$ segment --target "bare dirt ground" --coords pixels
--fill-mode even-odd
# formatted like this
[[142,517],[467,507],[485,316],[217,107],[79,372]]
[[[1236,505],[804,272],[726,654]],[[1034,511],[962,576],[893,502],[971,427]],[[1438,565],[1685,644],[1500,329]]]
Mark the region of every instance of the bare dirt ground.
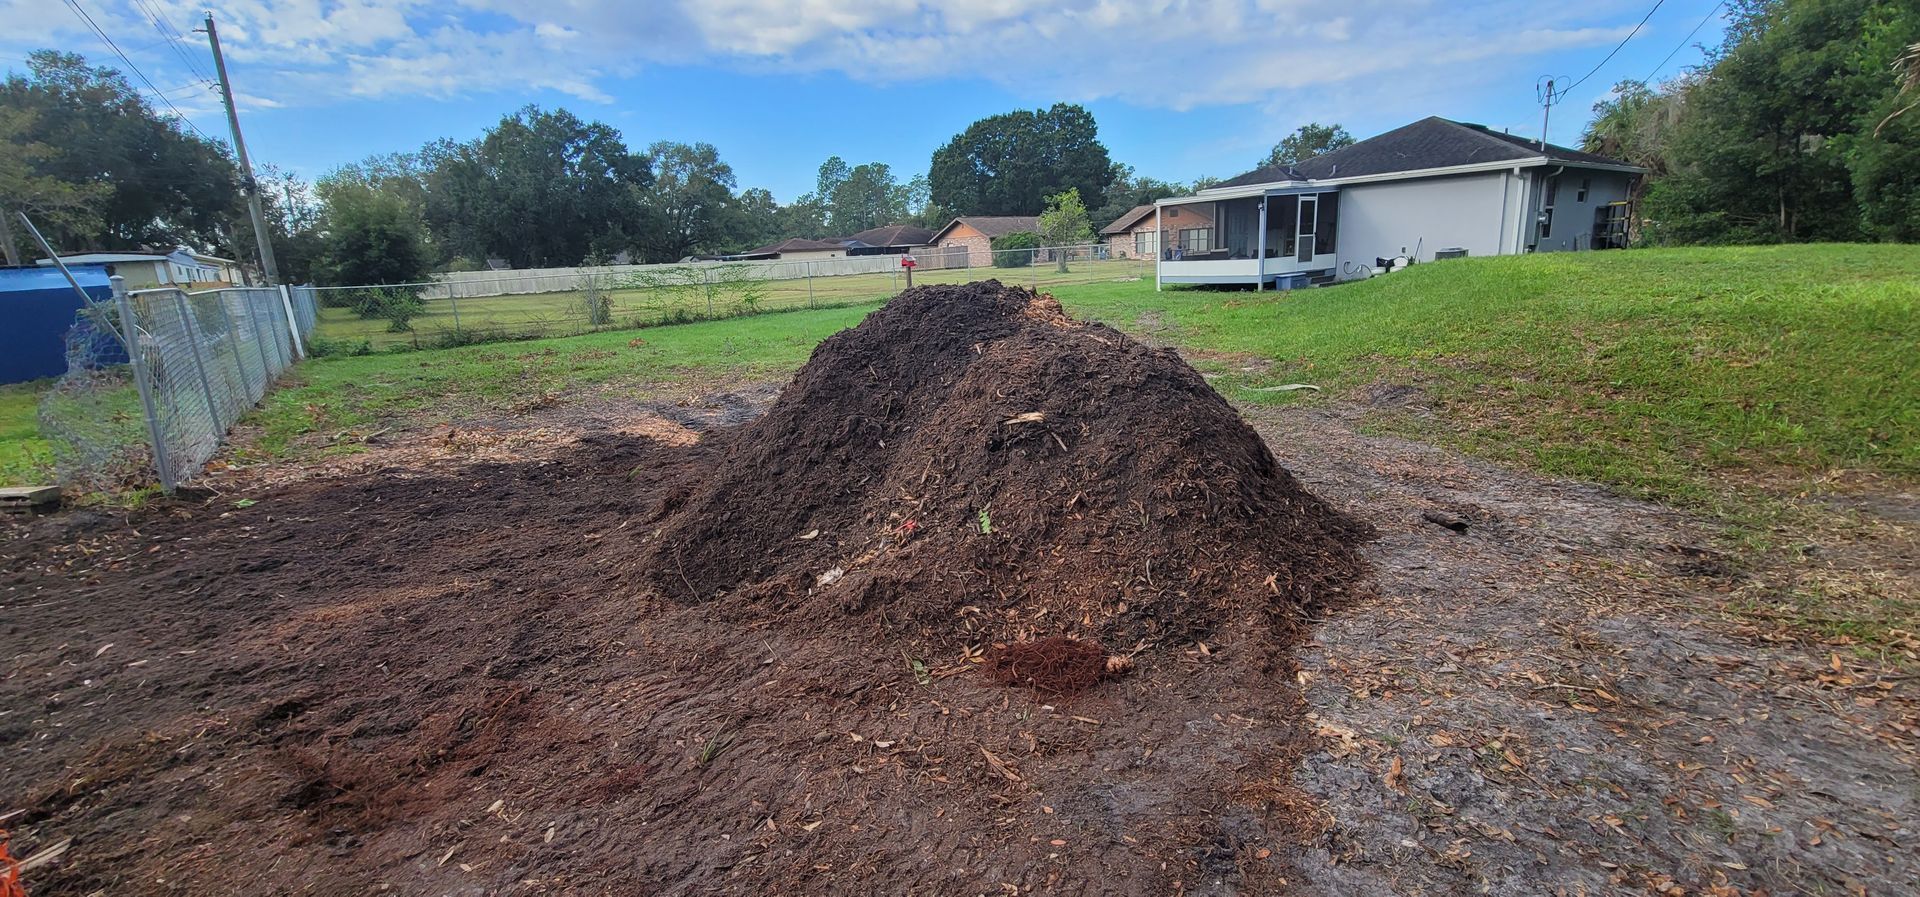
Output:
[[[772,396],[750,384],[722,395],[564,401],[505,420],[382,434],[361,454],[315,469],[226,470],[211,497],[163,504],[129,518],[73,513],[7,524],[0,616],[0,789],[17,856],[72,838],[67,854],[26,877],[34,894],[664,893],[1461,894],[1908,894],[1920,892],[1920,790],[1912,677],[1823,646],[1733,624],[1714,610],[1752,574],[1721,563],[1703,523],[1591,487],[1495,468],[1422,444],[1358,433],[1359,408],[1246,411],[1281,460],[1319,496],[1374,525],[1375,594],[1333,608],[1290,642],[1236,623],[1202,644],[1160,646],[1135,674],[1067,700],[996,685],[977,674],[969,645],[904,645],[881,630],[831,635],[637,597],[608,542],[626,538]],[[1911,533],[1894,520],[1842,556],[1912,583],[1916,565]]]

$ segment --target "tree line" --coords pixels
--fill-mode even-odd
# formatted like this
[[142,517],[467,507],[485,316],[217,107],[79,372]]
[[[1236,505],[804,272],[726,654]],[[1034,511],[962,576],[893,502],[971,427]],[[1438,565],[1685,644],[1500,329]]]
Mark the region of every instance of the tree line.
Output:
[[[520,108],[469,141],[438,139],[412,152],[378,155],[345,165],[309,183],[267,164],[256,171],[282,276],[294,282],[393,283],[416,281],[435,271],[475,270],[499,259],[516,269],[619,262],[669,262],[692,256],[737,253],[792,237],[842,237],[893,223],[938,228],[957,215],[1038,215],[1071,191],[1086,227],[1055,229],[1091,240],[1091,226],[1183,187],[1143,177],[1111,160],[1091,115],[1076,105],[983,118],[935,152],[929,172],[903,178],[884,162],[851,164],[837,155],[820,164],[813,190],[784,205],[763,188],[743,188],[712,144],[659,141],[634,149],[617,129],[564,109]],[[256,263],[239,173],[224,143],[154,109],[120,72],[69,53],[42,49],[29,57],[27,72],[8,75],[0,92],[0,211],[25,210],[63,252],[186,245]],[[23,234],[0,231],[12,264],[40,255]]]
[[1647,168],[1638,202],[1642,242],[1666,244],[1920,240],[1920,58],[1920,5],[1910,0],[1733,0],[1727,36],[1699,68],[1665,83],[1620,82],[1611,98],[1598,104],[1584,136],[1584,148]]

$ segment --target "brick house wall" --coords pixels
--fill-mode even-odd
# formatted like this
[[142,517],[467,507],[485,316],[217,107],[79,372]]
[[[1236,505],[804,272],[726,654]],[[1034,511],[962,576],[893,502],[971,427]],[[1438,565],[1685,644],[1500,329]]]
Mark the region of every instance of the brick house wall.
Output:
[[[1109,254],[1111,258],[1122,259],[1142,258],[1153,259],[1158,249],[1158,240],[1154,238],[1154,221],[1151,215],[1124,232],[1108,235]],[[1144,254],[1138,251],[1139,244],[1136,236],[1143,233],[1149,236]]]
[[992,263],[991,238],[961,221],[940,239],[939,246],[944,249],[961,248],[966,249],[968,264],[972,267],[990,267]]

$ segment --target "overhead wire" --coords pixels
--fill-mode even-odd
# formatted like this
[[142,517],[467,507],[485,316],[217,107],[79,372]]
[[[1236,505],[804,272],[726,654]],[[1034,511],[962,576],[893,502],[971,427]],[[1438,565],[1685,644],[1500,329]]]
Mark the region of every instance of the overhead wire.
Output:
[[184,48],[187,40],[177,27],[158,10],[156,5],[148,0],[133,0],[163,36],[168,38],[168,42],[176,54],[196,77],[202,82],[210,85],[213,81]]
[[1656,0],[1655,4],[1642,19],[1594,68],[1570,85],[1556,91],[1556,97],[1563,96],[1575,89],[1602,69],[1638,32],[1664,4],[1664,0]]
[[119,47],[80,4],[78,0],[64,0],[101,39],[149,89],[162,102],[188,127],[205,139],[211,141],[214,139],[200,129],[161,91],[157,87]]
[[1726,0],[1720,0],[1712,10],[1704,17],[1700,21],[1673,50],[1657,64],[1646,78],[1641,79],[1641,84],[1651,84],[1652,80],[1669,61],[1690,43],[1694,36],[1725,7]]

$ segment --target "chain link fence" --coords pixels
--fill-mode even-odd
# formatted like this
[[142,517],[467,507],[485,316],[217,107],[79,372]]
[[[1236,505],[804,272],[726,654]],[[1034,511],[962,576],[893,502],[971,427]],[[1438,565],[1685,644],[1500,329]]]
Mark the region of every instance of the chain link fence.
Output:
[[1042,289],[1057,285],[1132,280],[1153,276],[1153,259],[1114,258],[1102,244],[998,250],[959,246],[916,250],[911,276],[899,255],[543,270],[536,272],[469,272],[417,284],[294,288],[318,309],[313,331],[319,351],[357,353],[401,347],[442,348],[481,342],[571,335],[599,330],[628,329],[779,311],[859,305],[883,301],[912,284],[960,283],[989,278]]
[[37,413],[42,434],[52,446],[56,471],[62,484],[89,489],[119,489],[157,480],[168,491],[196,476],[219,448],[232,425],[265,396],[275,379],[305,353],[300,322],[317,319],[310,296],[279,288],[232,288],[191,293],[173,288],[126,292],[116,277],[114,302],[85,308],[68,338],[68,370],[42,398]]

